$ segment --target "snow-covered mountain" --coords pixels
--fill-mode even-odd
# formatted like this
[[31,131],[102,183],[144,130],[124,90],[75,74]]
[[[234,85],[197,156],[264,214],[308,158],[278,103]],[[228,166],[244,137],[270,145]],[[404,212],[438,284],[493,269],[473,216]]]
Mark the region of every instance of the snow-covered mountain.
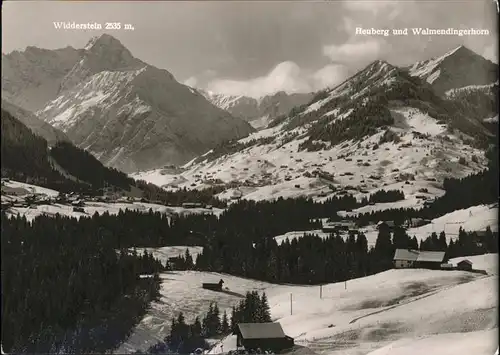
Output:
[[197,90],[215,105],[231,113],[233,116],[241,118],[249,122],[254,128],[259,129],[266,127],[269,122],[278,117],[289,113],[293,108],[301,106],[308,103],[314,95],[313,93],[295,93],[289,94],[285,92],[281,91],[271,95],[267,95],[258,99],[245,96],[235,96],[222,94],[200,90]]
[[[2,73],[2,81],[7,80],[6,98],[19,95],[25,108],[39,108],[36,114],[44,121],[63,131],[76,145],[89,151],[107,165],[126,171],[155,168],[168,164],[182,164],[211,148],[223,141],[248,135],[253,129],[248,123],[211,104],[205,97],[194,90],[177,82],[171,73],[151,66],[136,58],[116,39],[108,34],[91,40],[84,49],[77,50],[70,48],[54,51],[41,50],[30,47],[24,52],[15,52],[7,55],[6,74]],[[30,77],[36,78],[35,83],[29,81]],[[42,100],[51,100],[41,105]],[[48,85],[52,89],[44,91]]]
[[35,114],[16,105],[2,98],[1,103],[1,107],[15,117],[26,126],[34,133],[39,136],[40,136],[46,140],[49,146],[53,146],[55,144],[60,141],[69,141],[69,138],[61,131],[47,123],[38,118]]
[[438,95],[442,95],[449,90],[472,85],[488,85],[498,80],[498,65],[482,57],[464,46],[459,46],[441,56],[416,63],[408,69],[410,74],[426,81],[431,84],[434,90]]
[[405,192],[406,199],[397,203],[390,203],[391,207],[418,206],[442,193],[441,184],[444,178],[465,176],[483,169],[486,163],[483,149],[477,144],[486,143],[493,135],[483,123],[485,116],[480,118],[462,111],[463,105],[458,105],[454,98],[442,98],[428,82],[384,61],[376,61],[336,87],[319,93],[308,104],[294,110],[288,115],[275,119],[268,128],[237,141],[228,142],[208,152],[186,165],[180,174],[172,174],[161,169],[135,174],[134,177],[144,179],[168,188],[186,187],[190,188],[225,183],[228,189],[219,196],[228,199],[237,195],[256,200],[309,195],[320,200],[349,191],[360,198],[381,189],[396,189]]

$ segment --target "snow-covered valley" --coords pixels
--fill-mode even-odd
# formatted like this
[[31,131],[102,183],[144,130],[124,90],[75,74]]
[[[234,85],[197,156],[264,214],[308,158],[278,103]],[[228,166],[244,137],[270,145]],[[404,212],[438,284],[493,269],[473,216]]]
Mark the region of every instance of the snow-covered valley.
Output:
[[[286,334],[295,338],[296,344],[308,347],[319,354],[386,355],[416,354],[424,348],[432,354],[448,354],[450,345],[454,355],[470,354],[485,355],[492,354],[498,346],[496,335],[498,331],[497,305],[498,285],[498,253],[467,257],[478,268],[487,270],[489,274],[485,276],[459,271],[436,271],[420,269],[404,270],[391,270],[370,276],[339,283],[323,285],[320,299],[320,286],[301,286],[277,285],[220,274],[189,271],[181,272],[170,272],[162,274],[162,299],[154,305],[119,351],[131,352],[135,349],[145,349],[163,338],[167,333],[171,318],[182,311],[189,321],[206,312],[211,302],[217,302],[221,309],[230,310],[247,291],[256,290],[267,294],[273,318],[281,324]],[[229,336],[216,344],[209,353],[216,354],[235,349],[235,336]],[[217,292],[201,289],[201,283],[218,281],[222,277],[228,290]],[[465,258],[458,258],[449,261],[454,264]]]

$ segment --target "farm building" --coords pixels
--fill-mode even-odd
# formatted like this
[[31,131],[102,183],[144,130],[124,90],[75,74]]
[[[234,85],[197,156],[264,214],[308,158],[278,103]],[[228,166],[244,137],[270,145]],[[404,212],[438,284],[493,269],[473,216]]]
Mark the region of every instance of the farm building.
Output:
[[410,219],[406,221],[405,226],[407,228],[414,228],[429,224],[432,221],[420,218],[410,218]]
[[416,261],[416,267],[420,268],[435,269],[440,269],[441,264],[446,262],[445,257],[445,252],[435,251],[420,251],[419,255]]
[[202,284],[202,288],[211,290],[216,291],[222,291],[222,289],[224,282],[221,278],[220,281],[217,283],[204,283]]
[[190,203],[186,202],[188,203],[183,203],[182,206],[184,208],[200,208],[204,206],[200,203]]
[[453,264],[448,263],[444,263],[440,265],[440,269],[445,270],[453,270],[454,268]]
[[396,249],[395,254],[393,259],[395,268],[409,268],[414,267],[414,266],[419,254],[419,251],[414,250],[400,249]]
[[2,186],[1,191],[2,194],[16,196],[23,196],[28,194],[30,192],[29,191],[25,189],[20,187],[16,187]]
[[440,269],[442,264],[446,262],[445,257],[445,252],[433,251],[423,251],[407,249],[396,249],[396,251],[393,260],[395,268],[410,268],[414,267],[419,268]]
[[457,269],[461,270],[470,271],[472,270],[472,262],[466,259],[457,263]]
[[275,352],[294,347],[294,339],[288,336],[286,336],[280,324],[271,322],[269,323],[239,323],[234,334],[237,334],[237,348],[244,347],[247,351],[260,349],[262,351],[270,350]]
[[357,226],[353,222],[349,221],[341,221],[339,222],[331,222],[323,223],[322,227],[322,231],[325,232],[347,231]]

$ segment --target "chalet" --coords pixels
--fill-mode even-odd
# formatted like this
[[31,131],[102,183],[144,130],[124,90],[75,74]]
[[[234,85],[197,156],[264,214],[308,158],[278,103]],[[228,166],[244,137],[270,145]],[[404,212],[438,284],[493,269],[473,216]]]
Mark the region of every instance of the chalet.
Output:
[[441,264],[446,262],[445,257],[445,252],[439,251],[420,251],[419,255],[416,261],[416,267],[420,268],[435,269],[440,269]]
[[184,208],[201,208],[203,205],[200,203],[193,203],[185,202],[187,203],[183,203],[182,206]]
[[446,262],[445,257],[445,252],[435,251],[423,251],[408,249],[396,249],[395,254],[393,260],[395,268],[419,268],[436,269],[440,269],[442,264]]
[[407,220],[405,226],[408,228],[414,228],[429,224],[432,221],[420,218],[409,218],[411,219]]
[[403,268],[410,268],[414,267],[419,254],[419,251],[414,250],[400,249],[396,249],[395,254],[393,259],[394,265],[394,267],[398,269]]
[[223,286],[224,282],[221,278],[218,283],[204,283],[202,284],[202,288],[215,291],[222,291]]
[[28,192],[26,189],[18,187],[2,186],[1,193],[6,195],[19,196],[23,196],[28,194]]
[[245,350],[250,351],[260,350],[260,352],[270,350],[274,352],[278,352],[283,350],[292,348],[294,345],[294,339],[288,336],[286,336],[280,324],[271,322],[267,323],[239,323],[234,333],[237,335],[237,348],[244,347]]
[[443,270],[453,270],[454,268],[453,264],[448,263],[444,263],[440,265],[440,269]]
[[331,222],[323,223],[322,227],[322,231],[325,232],[350,231],[348,230],[355,228],[356,226],[353,222],[349,221],[342,221],[338,222]]
[[472,262],[466,259],[463,260],[457,263],[457,269],[460,270],[468,271],[472,271]]
[[81,200],[78,199],[73,201],[72,200],[71,205],[74,207],[80,207],[84,206],[84,202]]

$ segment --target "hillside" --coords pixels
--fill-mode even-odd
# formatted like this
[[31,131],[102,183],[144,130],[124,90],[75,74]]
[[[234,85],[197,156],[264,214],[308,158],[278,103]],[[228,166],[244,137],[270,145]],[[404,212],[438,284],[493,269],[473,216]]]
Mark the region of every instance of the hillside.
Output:
[[[179,172],[161,169],[131,174],[134,178],[148,181],[169,189],[186,188],[202,188],[208,186],[225,186],[226,191],[220,194],[221,198],[231,199],[238,195],[245,199],[257,200],[304,196],[310,196],[320,201],[330,197],[347,193],[355,194],[358,200],[383,188],[401,190],[405,195],[405,201],[401,201],[402,206],[411,207],[422,206],[425,201],[443,195],[442,183],[446,177],[460,178],[483,170],[486,166],[485,149],[493,140],[492,128],[485,124],[484,119],[497,101],[497,93],[494,88],[477,91],[456,88],[448,97],[440,97],[428,83],[384,61],[375,61],[337,87],[319,93],[307,104],[293,109],[289,114],[275,119],[268,128],[252,134],[246,138],[223,143],[187,164]],[[476,112],[480,105],[483,111]]]
[[25,51],[14,51],[8,54],[2,54],[2,97],[28,111],[33,112],[45,106],[47,102],[52,100],[58,96],[62,81],[80,59],[82,50],[76,49],[69,47],[53,50],[40,49],[29,45]]
[[233,96],[198,90],[202,94],[211,102],[215,105],[231,113],[233,116],[241,118],[249,122],[254,128],[258,129],[265,128],[271,121],[280,116],[288,114],[294,107],[300,106],[308,103],[313,97],[313,93],[298,93],[288,94],[284,92],[279,92],[272,95],[267,95],[257,99],[244,96]]
[[[182,311],[188,322],[206,311],[211,302],[217,301],[222,311],[239,302],[238,294],[243,294],[247,291],[265,291],[269,300],[272,318],[281,323],[287,335],[294,337],[297,344],[305,346],[320,354],[368,354],[379,349],[415,346],[426,339],[435,340],[432,351],[441,353],[450,345],[436,340],[462,335],[461,344],[467,346],[453,354],[466,354],[489,355],[499,346],[493,335],[497,331],[498,321],[495,310],[498,276],[496,272],[485,277],[458,271],[392,270],[366,277],[323,286],[322,299],[319,298],[319,286],[290,286],[265,283],[222,274],[191,272],[166,273],[162,275],[161,301],[153,303],[151,309],[119,351],[131,352],[137,349],[145,350],[150,345],[162,339],[169,330],[170,319]],[[466,258],[482,267],[496,271],[498,264],[497,253]],[[217,293],[199,288],[202,282],[210,282],[222,278],[229,290],[225,293]],[[234,337],[230,336],[214,346],[210,353],[215,354],[221,353],[220,343],[225,353],[234,349]],[[481,346],[471,347],[478,336],[484,341]],[[290,293],[292,297],[292,315],[290,315]],[[180,300],[185,300],[180,308],[173,305],[179,305]],[[387,352],[391,355],[400,354]]]
[[2,109],[8,112],[15,117],[27,127],[34,133],[39,136],[45,139],[49,146],[53,146],[58,142],[65,141],[69,141],[69,138],[61,131],[55,128],[49,124],[41,120],[34,114],[29,111],[24,109],[9,102],[2,97],[1,105]]
[[65,141],[57,142],[53,147],[49,147],[45,139],[36,135],[22,123],[2,108],[1,115],[1,138],[2,176],[55,189],[62,192],[91,191],[95,193],[106,184],[127,190],[136,183],[124,174],[115,170],[104,167],[95,157]]
[[[57,77],[59,88],[56,96],[51,97],[36,113],[41,119],[64,132],[77,146],[90,152],[106,165],[127,171],[156,168],[168,164],[182,164],[225,140],[243,137],[254,130],[248,123],[231,115],[208,102],[201,94],[177,82],[171,73],[151,66],[134,57],[118,40],[108,34],[91,40],[85,48],[78,51],[78,60],[61,78]],[[31,65],[39,63],[29,61],[7,70],[11,86],[17,85],[19,72],[31,70]],[[22,87],[12,91],[24,95],[32,89]],[[44,83],[46,78],[42,75],[39,80]],[[29,55],[15,52],[17,56]]]

